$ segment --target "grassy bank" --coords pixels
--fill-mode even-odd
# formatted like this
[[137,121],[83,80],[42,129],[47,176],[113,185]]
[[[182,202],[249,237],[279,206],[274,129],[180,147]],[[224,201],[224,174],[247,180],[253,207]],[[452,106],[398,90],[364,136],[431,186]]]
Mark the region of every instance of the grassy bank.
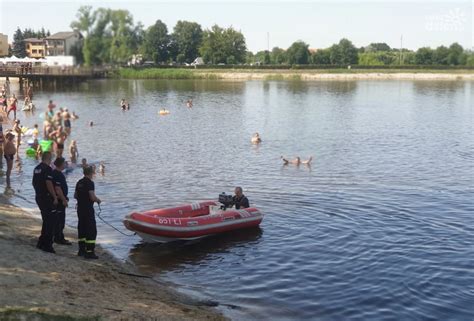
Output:
[[124,68],[120,68],[117,73],[117,77],[127,79],[216,79],[215,75],[198,72],[188,69],[172,69],[150,68],[142,69]]

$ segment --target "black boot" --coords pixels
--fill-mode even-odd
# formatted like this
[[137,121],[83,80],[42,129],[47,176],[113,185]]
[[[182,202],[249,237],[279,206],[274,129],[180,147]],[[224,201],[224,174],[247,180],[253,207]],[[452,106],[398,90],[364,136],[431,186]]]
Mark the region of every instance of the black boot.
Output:
[[95,253],[94,251],[95,247],[95,243],[86,243],[86,252],[84,256],[84,258],[89,259],[98,259],[98,257]]
[[79,248],[79,250],[77,255],[80,256],[84,256],[86,252],[86,248],[85,241],[80,241],[78,242]]

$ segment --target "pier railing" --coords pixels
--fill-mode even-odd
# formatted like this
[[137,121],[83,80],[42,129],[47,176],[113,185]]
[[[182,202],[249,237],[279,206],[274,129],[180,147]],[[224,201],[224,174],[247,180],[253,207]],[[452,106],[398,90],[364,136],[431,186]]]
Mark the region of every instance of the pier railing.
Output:
[[59,66],[30,66],[26,65],[0,65],[0,77],[21,77],[25,78],[36,77],[49,77],[98,77],[105,76],[112,69],[102,68],[79,67]]

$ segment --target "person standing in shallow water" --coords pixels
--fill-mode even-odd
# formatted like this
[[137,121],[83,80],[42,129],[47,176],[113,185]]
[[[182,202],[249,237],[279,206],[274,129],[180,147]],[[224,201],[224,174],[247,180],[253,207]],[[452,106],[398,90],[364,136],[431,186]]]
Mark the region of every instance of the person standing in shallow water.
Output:
[[17,151],[13,142],[15,136],[10,132],[9,132],[5,135],[6,141],[3,151],[5,160],[7,164],[6,179],[7,188],[11,188],[11,182],[10,178],[12,169],[13,167],[13,163],[14,157],[17,152]]
[[74,197],[77,201],[78,229],[79,249],[78,256],[82,256],[87,259],[98,259],[98,257],[95,253],[95,249],[97,233],[94,208],[94,202],[101,203],[101,201],[95,194],[95,186],[92,180],[94,172],[93,168],[90,165],[83,168],[84,177],[77,182],[75,190]]

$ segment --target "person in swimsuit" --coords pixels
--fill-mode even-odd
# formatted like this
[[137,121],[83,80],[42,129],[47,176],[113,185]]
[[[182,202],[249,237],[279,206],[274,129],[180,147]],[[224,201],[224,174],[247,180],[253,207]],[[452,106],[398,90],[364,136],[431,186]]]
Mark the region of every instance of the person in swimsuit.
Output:
[[20,120],[18,119],[16,120],[15,120],[13,128],[12,129],[14,133],[15,131],[16,137],[16,145],[17,155],[19,151],[19,147],[21,143],[21,139],[22,131],[20,125]]
[[3,127],[2,125],[3,119],[0,115],[0,167],[3,167],[3,152],[5,140],[5,138],[3,134]]
[[67,136],[64,133],[60,132],[56,137],[56,141],[55,139],[56,145],[56,156],[57,158],[61,158],[64,150],[64,144]]
[[14,119],[16,119],[16,115],[17,105],[18,101],[15,95],[16,94],[13,94],[10,100],[10,106],[7,113],[7,117],[9,117],[10,112],[14,111]]
[[39,135],[39,133],[38,124],[36,124],[35,123],[34,128],[32,132],[32,135],[33,139],[38,139]]
[[[76,140],[72,140],[69,147],[69,151],[71,162],[72,163],[76,163],[79,156],[79,154],[77,146]],[[87,162],[86,163],[87,165]]]
[[125,111],[127,109],[126,102],[124,98],[122,98],[120,102],[120,104],[122,111]]
[[11,184],[10,177],[13,166],[14,155],[18,152],[17,151],[15,147],[13,142],[14,138],[14,135],[10,132],[6,134],[6,142],[4,148],[4,157],[6,161],[7,165],[6,178],[7,188],[11,188]]
[[71,117],[70,113],[69,113],[67,108],[65,108],[63,114],[62,113],[63,121],[64,125],[66,134],[69,136],[71,133]]
[[73,110],[71,117],[72,120],[75,120],[79,118],[80,117],[76,114],[75,113]]
[[32,102],[33,98],[33,87],[30,83],[30,86],[28,87],[26,96],[29,98],[30,102]]

